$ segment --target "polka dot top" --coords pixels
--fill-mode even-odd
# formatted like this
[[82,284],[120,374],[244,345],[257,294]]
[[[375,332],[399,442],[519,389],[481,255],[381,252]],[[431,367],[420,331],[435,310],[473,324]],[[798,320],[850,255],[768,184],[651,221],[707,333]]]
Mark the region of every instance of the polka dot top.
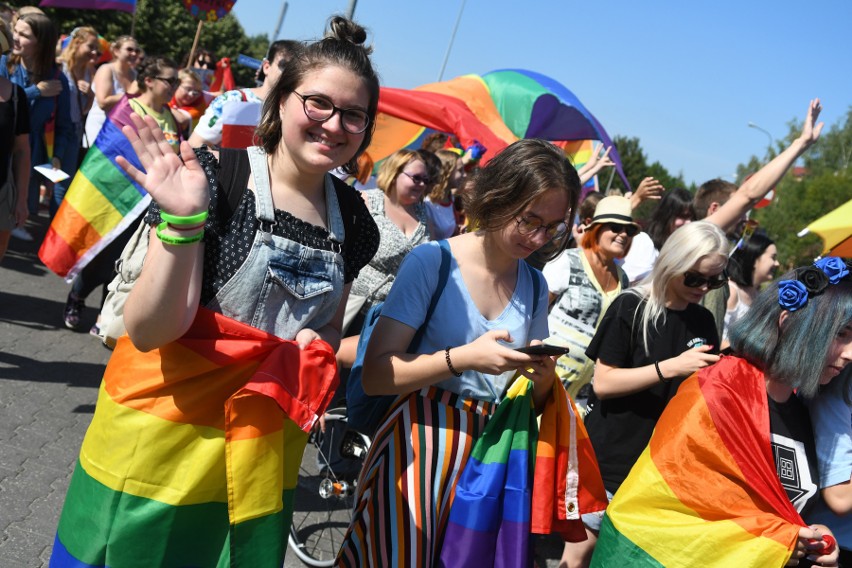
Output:
[[[219,183],[220,163],[207,149],[197,149],[196,153],[208,179],[211,197],[204,238],[205,248],[201,297],[201,304],[208,304],[220,289],[231,279],[248,257],[259,224],[256,214],[254,194],[247,186],[247,176],[233,190],[242,192],[236,208],[230,212],[228,191]],[[360,271],[372,258],[378,248],[380,239],[377,227],[357,190],[335,179],[334,184],[344,224],[345,238],[342,251],[344,266],[344,283],[350,283],[357,277]],[[287,212],[276,209],[272,233],[311,248],[323,250],[334,250],[327,229],[307,223]],[[145,217],[147,224],[161,223],[159,205],[153,201]],[[248,166],[247,156],[244,150],[239,158]]]

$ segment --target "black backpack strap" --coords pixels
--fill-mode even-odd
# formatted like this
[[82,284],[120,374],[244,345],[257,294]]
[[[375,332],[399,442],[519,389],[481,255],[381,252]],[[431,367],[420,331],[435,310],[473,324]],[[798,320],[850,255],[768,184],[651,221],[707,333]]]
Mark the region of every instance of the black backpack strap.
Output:
[[237,208],[247,186],[251,170],[246,149],[221,148],[219,152],[219,181],[221,192],[226,198],[223,202],[219,203],[219,218],[224,221],[230,219]]

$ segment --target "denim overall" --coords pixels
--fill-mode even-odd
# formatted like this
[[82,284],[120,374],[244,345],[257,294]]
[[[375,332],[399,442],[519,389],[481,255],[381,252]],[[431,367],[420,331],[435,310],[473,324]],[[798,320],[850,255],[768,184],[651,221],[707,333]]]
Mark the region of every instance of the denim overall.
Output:
[[316,330],[330,322],[341,300],[344,284],[342,245],[345,237],[343,223],[335,189],[327,174],[325,181],[325,194],[329,237],[334,245],[332,251],[313,249],[270,232],[276,223],[265,151],[258,147],[247,148],[255,187],[256,216],[259,224],[247,259],[234,275],[219,291],[207,307],[227,316],[284,339],[293,339],[301,329],[310,328]]

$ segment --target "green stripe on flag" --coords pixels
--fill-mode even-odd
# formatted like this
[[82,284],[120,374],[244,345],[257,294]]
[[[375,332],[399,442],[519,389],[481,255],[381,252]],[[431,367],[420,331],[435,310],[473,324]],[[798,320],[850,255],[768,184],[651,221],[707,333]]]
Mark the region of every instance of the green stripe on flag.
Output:
[[142,199],[142,195],[136,187],[124,174],[117,165],[106,156],[96,145],[88,150],[85,161],[81,167],[81,172],[89,179],[91,183],[122,215],[126,215]]
[[591,564],[591,568],[609,568],[625,566],[630,566],[634,568],[662,568],[662,564],[649,555],[615,528],[608,515],[604,516]]

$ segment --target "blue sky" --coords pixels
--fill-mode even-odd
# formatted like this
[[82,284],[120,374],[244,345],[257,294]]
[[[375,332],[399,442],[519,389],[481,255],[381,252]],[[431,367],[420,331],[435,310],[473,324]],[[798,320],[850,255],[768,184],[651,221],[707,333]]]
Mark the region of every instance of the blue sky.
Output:
[[[737,165],[753,155],[762,156],[770,140],[764,132],[746,126],[751,120],[777,138],[785,137],[790,119],[802,120],[810,98],[820,97],[824,109],[822,118],[829,127],[844,116],[852,103],[852,3],[846,0],[794,2],[788,0],[644,1],[585,2],[548,0],[467,0],[443,79],[506,68],[525,68],[549,75],[573,91],[611,135],[637,136],[650,161],[660,161],[668,170],[698,184],[716,176],[732,180]],[[354,18],[370,30],[375,62],[385,87],[409,88],[437,81],[462,0],[403,1],[358,0]],[[328,16],[348,10],[350,0],[290,0],[279,38],[312,39],[321,36]],[[233,11],[249,34],[273,33],[283,0],[238,0]]]

